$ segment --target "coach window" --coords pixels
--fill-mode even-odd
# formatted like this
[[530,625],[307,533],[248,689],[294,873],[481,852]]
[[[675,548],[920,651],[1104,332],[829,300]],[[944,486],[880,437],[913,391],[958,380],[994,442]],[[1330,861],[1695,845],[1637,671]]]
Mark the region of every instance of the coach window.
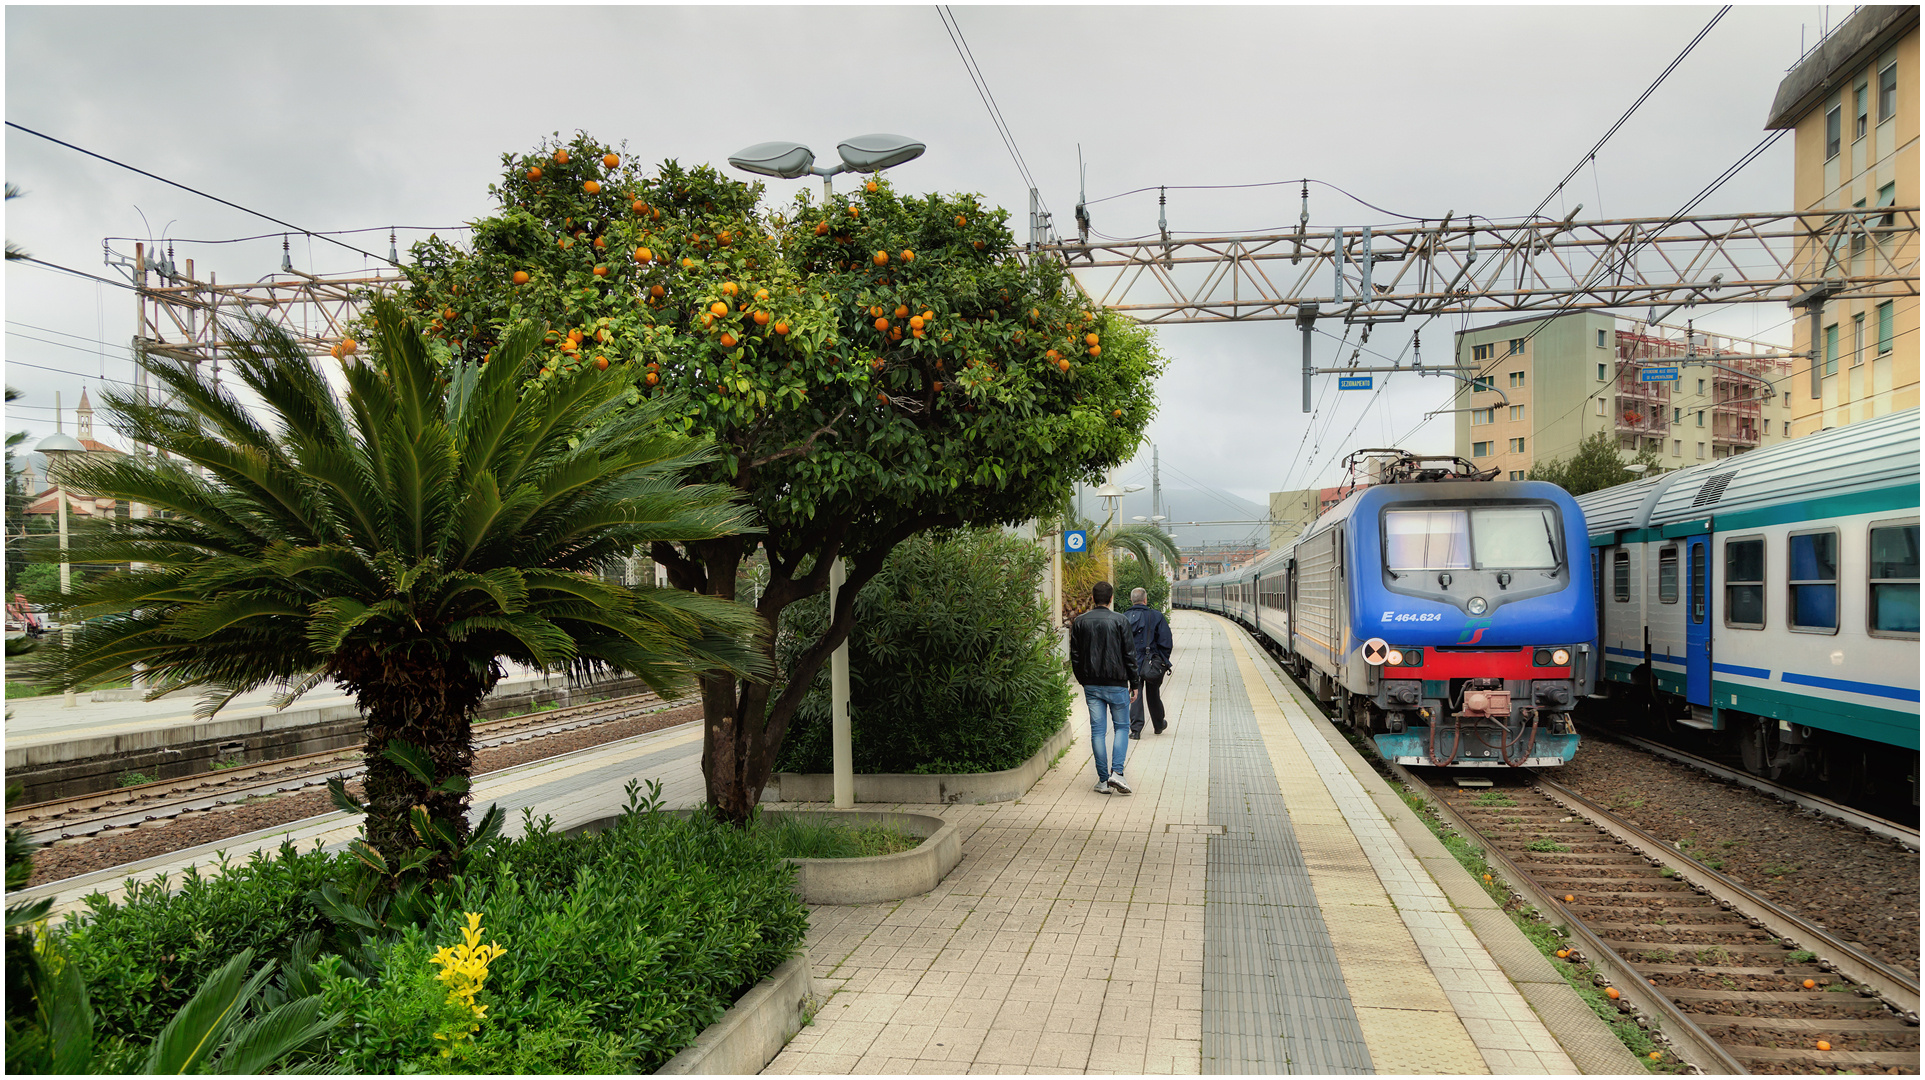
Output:
[[1837,607],[1837,570],[1838,530],[1823,531],[1792,534],[1789,539],[1789,621],[1792,631],[1835,634],[1838,628]]
[[1630,601],[1630,557],[1628,551],[1620,550],[1614,553],[1612,573],[1613,577],[1613,597],[1615,602],[1626,603]]
[[1674,604],[1678,602],[1678,549],[1673,545],[1661,549],[1659,557],[1659,599],[1662,604]]
[[1724,547],[1725,573],[1725,625],[1732,628],[1763,629],[1765,625],[1764,538],[1728,539]]
[[1693,625],[1703,625],[1707,619],[1708,589],[1708,567],[1707,544],[1690,545],[1689,588],[1692,598],[1689,606],[1690,620]]
[[1919,576],[1919,523],[1874,525],[1869,531],[1870,545],[1870,631],[1873,636],[1918,639],[1920,634]]

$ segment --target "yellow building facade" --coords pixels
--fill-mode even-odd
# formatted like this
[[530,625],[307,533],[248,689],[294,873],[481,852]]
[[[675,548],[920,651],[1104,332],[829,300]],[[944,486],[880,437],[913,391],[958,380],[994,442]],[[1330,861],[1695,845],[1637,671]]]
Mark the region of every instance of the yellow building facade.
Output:
[[[1872,6],[1859,9],[1792,70],[1780,85],[1766,129],[1791,129],[1794,142],[1793,198],[1798,210],[1868,211],[1865,227],[1848,240],[1808,244],[1797,254],[1800,275],[1814,279],[1835,279],[1890,262],[1915,269],[1919,243],[1915,231],[1880,231],[1909,215],[1878,215],[1878,207],[1918,208],[1918,7]],[[1795,309],[1794,350],[1801,353],[1788,386],[1793,437],[1919,406],[1919,297],[1910,296],[1828,299],[1814,321],[1805,309]]]

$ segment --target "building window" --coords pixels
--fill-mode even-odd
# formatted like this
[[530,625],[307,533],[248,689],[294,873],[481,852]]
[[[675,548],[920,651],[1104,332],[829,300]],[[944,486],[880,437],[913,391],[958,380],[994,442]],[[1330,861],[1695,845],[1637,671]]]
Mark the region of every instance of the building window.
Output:
[[1837,632],[1837,568],[1838,534],[1835,529],[1793,534],[1789,537],[1789,624],[1794,631],[1815,632],[1833,634]]
[[1491,455],[1492,441],[1478,441],[1472,443],[1472,453],[1473,457],[1487,457]]
[[1520,421],[1524,419],[1525,411],[1525,406],[1521,405],[1513,405],[1509,407],[1509,420],[1514,421]]
[[1628,551],[1620,550],[1614,552],[1612,573],[1613,577],[1613,598],[1615,602],[1626,603],[1630,601],[1630,560]]
[[[1882,186],[1879,190],[1877,206],[1881,208],[1895,206],[1895,181]],[[1895,212],[1887,212],[1879,217],[1877,225],[1881,228],[1891,228],[1895,226]]]
[[1873,636],[1918,638],[1920,629],[1919,584],[1919,523],[1872,527],[1869,531],[1870,549],[1870,600],[1869,627]]
[[1520,338],[1518,339],[1510,339],[1509,344],[1509,355],[1521,354],[1524,349],[1524,344],[1526,339]]
[[1854,90],[1854,140],[1862,139],[1866,135],[1868,119],[1868,89],[1866,85],[1860,84]]
[[1674,545],[1661,549],[1659,557],[1659,598],[1661,604],[1676,604],[1678,600],[1678,548]]
[[1521,371],[1514,371],[1509,373],[1509,388],[1519,388],[1525,386],[1525,373]]
[[1696,445],[1696,458],[1701,460],[1705,458],[1705,443],[1699,441]]
[[[1863,252],[1866,246],[1866,230],[1871,224],[1870,219],[1863,215],[1855,215],[1852,225],[1850,248],[1851,253],[1855,256]],[[1861,210],[1865,208],[1865,201],[1861,199],[1854,202],[1854,209]]]
[[1824,376],[1836,375],[1838,368],[1838,324],[1830,324],[1824,328]]
[[1879,72],[1879,119],[1881,123],[1892,118],[1896,113],[1897,90],[1897,82],[1896,61]]
[[1705,410],[1697,410],[1695,416],[1697,427],[1702,428],[1705,426]]
[[1878,353],[1882,356],[1892,351],[1893,333],[1893,301],[1888,301],[1877,306],[1877,315]]
[[1494,343],[1473,345],[1472,356],[1473,360],[1484,360],[1492,358],[1494,351]]
[[1860,312],[1853,315],[1852,326],[1852,366],[1856,367],[1863,363],[1863,346],[1864,314]]
[[1607,348],[1607,331],[1599,328],[1596,332],[1596,346],[1600,348]]
[[1473,381],[1473,392],[1488,390],[1494,390],[1494,374],[1475,377]]
[[1521,481],[1525,479],[1525,472],[1522,470],[1511,470],[1508,475],[1508,479],[1512,481]]
[[1791,434],[1790,429],[1790,424],[1789,420],[1783,421],[1783,437],[1789,438]]
[[1525,450],[1525,439],[1521,437],[1509,439],[1509,450],[1513,453],[1523,453]]
[[1606,405],[1605,401],[1602,397],[1594,398],[1595,406],[1595,414],[1601,417],[1605,415],[1606,409]]
[[1764,594],[1764,538],[1739,539],[1725,542],[1725,622],[1727,626],[1762,630],[1765,625]]
[[1682,457],[1682,440],[1673,439],[1672,456],[1677,457]]
[[1681,424],[1682,420],[1682,409],[1678,407],[1674,407],[1673,412],[1674,414],[1672,423],[1676,424]]
[[1837,156],[1840,150],[1840,137],[1841,111],[1838,106],[1834,106],[1826,113],[1825,126],[1825,159],[1828,160]]
[[1494,408],[1472,409],[1471,414],[1471,424],[1474,426],[1490,424],[1494,422]]

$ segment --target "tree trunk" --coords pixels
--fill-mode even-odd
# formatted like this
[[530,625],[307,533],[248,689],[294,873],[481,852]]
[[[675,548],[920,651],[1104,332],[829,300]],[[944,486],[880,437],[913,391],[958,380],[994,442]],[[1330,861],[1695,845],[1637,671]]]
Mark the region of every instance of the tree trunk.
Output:
[[460,843],[467,841],[469,792],[435,792],[384,753],[393,742],[405,742],[425,752],[435,786],[454,776],[470,777],[476,755],[471,736],[473,715],[495,680],[477,678],[463,660],[443,660],[452,651],[443,643],[420,642],[376,652],[372,650],[336,666],[335,679],[355,695],[366,725],[364,792],[367,840],[394,868],[414,849],[425,844],[439,849],[424,871],[433,881],[447,877],[454,869],[453,854],[416,836],[409,819],[413,807],[424,806],[431,820],[448,821]]

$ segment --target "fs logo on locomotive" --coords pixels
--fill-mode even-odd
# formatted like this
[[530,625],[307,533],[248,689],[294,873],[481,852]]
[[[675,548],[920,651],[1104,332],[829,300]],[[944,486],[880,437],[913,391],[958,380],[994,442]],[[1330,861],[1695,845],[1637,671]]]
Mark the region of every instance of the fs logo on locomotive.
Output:
[[1491,619],[1488,617],[1468,618],[1457,642],[1461,645],[1473,645],[1480,643],[1483,632],[1491,626]]

